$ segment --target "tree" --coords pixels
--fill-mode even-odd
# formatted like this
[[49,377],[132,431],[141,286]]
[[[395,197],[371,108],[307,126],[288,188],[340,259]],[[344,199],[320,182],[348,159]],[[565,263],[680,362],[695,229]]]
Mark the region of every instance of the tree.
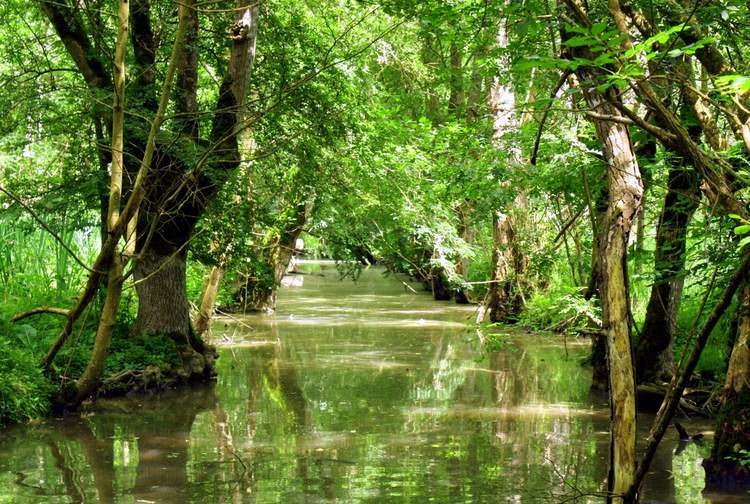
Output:
[[[149,1],[135,0],[130,7],[132,20],[131,37],[138,77],[131,87],[131,104],[144,114],[130,114],[131,121],[121,127],[129,141],[122,147],[130,180],[127,203],[119,210],[119,185],[114,177],[108,217],[108,237],[94,266],[84,293],[69,314],[65,328],[44,361],[47,367],[69,334],[75,321],[92,298],[103,273],[110,272],[110,286],[102,325],[110,332],[118,311],[119,297],[116,292],[118,262],[113,254],[129,223],[137,216],[134,269],[139,305],[134,334],[166,334],[176,341],[192,372],[198,375],[211,374],[211,350],[195,337],[190,326],[185,286],[185,267],[186,247],[195,224],[229,172],[239,165],[238,141],[248,77],[254,58],[259,5],[239,2],[236,21],[231,30],[229,55],[214,111],[209,145],[202,149],[197,137],[184,139],[182,132],[197,132],[196,85],[197,46],[187,44],[197,29],[198,11],[194,3],[187,2],[178,7],[180,22],[159,101],[154,94],[155,74],[153,67],[157,50],[152,30]],[[104,93],[110,91],[113,80],[102,63],[104,57],[93,48],[79,10],[66,3],[41,1],[41,8],[52,24],[92,93]],[[183,65],[179,70],[175,107],[182,127],[178,137],[189,145],[177,150],[157,136],[164,119],[179,58]],[[109,337],[103,334],[97,341],[92,371],[86,374],[74,402],[79,402],[96,387]],[[114,136],[124,134],[113,127],[113,157],[122,142]],[[149,128],[141,121],[146,114],[154,114]],[[107,111],[100,111],[97,118],[107,117]],[[120,45],[118,55],[125,54]]]

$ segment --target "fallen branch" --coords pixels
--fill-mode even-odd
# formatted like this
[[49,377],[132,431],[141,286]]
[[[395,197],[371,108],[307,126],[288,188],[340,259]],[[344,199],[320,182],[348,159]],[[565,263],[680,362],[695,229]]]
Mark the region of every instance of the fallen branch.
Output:
[[10,320],[14,323],[18,322],[26,318],[39,314],[43,314],[45,313],[58,315],[68,317],[70,312],[69,310],[61,308],[48,306],[42,306],[14,315]]
[[[641,403],[645,401],[650,404],[661,404],[668,395],[669,389],[667,385],[662,386],[654,383],[648,383],[646,384],[642,384],[637,387],[638,396]],[[686,399],[687,392],[680,397],[679,406],[684,410],[689,411],[697,415],[704,416],[708,416],[706,411],[696,404]]]
[[586,330],[596,329],[597,334],[601,330],[602,326],[601,320],[588,310],[584,310],[575,313],[574,315],[555,324],[545,329],[545,331],[558,332],[562,332],[577,323],[579,320],[584,319],[589,323],[587,328],[576,329],[580,332],[586,332]]

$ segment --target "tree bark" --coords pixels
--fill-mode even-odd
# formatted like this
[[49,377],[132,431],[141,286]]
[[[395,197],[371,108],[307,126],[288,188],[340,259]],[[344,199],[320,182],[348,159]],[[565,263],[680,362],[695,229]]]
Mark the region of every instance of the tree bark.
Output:
[[[623,502],[636,477],[636,433],[635,376],[632,351],[627,268],[628,241],[633,223],[640,209],[643,191],[640,171],[627,128],[621,121],[595,119],[593,121],[607,165],[608,209],[603,221],[600,248],[602,323],[607,345],[611,415],[610,473],[608,478],[609,502]],[[587,67],[578,67],[577,72],[588,108],[606,117],[621,118],[620,112],[612,103],[622,103],[611,89],[603,92],[595,88],[600,76]],[[578,0],[559,0],[559,5],[572,19],[576,19],[583,25],[588,24],[585,6]],[[568,49],[567,57],[592,57],[587,48],[575,47]],[[563,42],[571,37],[563,27],[561,35]],[[614,10],[616,0],[609,0],[610,10]]]
[[186,290],[186,254],[166,255],[150,249],[141,255],[135,265],[134,278],[139,301],[137,319],[132,331],[134,335],[144,335],[161,334],[170,336],[179,344],[187,344],[190,327],[189,311]]
[[[600,252],[602,279],[601,289],[603,330],[606,336],[609,376],[610,399],[612,408],[612,454],[613,480],[609,482],[613,495],[623,495],[632,484],[636,469],[635,448],[636,434],[635,379],[632,359],[627,270],[627,245],[632,224],[640,206],[642,191],[639,168],[631,146],[629,135],[625,126],[619,123],[597,121],[596,126],[608,164],[609,207],[604,222],[604,239]],[[603,103],[590,93],[588,99],[591,108],[596,110]],[[607,112],[616,114],[615,109]]]

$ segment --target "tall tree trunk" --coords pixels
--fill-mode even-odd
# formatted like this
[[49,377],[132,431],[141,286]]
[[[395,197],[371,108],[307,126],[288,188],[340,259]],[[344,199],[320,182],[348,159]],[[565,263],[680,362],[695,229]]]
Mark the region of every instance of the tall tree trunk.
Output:
[[700,201],[699,177],[693,168],[674,161],[670,166],[668,177],[667,192],[657,229],[654,265],[655,273],[644,325],[639,338],[636,354],[636,374],[639,382],[671,379],[674,365],[672,347],[676,329],[676,321],[684,280],[685,256],[688,224]]
[[[74,307],[69,311],[66,323],[55,341],[40,364],[45,370],[49,368],[57,354],[69,337],[75,324],[94,297],[104,273],[117,266],[113,260],[117,251],[118,243],[144,200],[146,193],[146,181],[152,171],[151,166],[155,149],[157,135],[163,123],[175,72],[177,59],[184,45],[185,19],[181,14],[162,88],[158,108],[151,123],[142,158],[137,172],[133,174],[134,181],[128,198],[123,208],[119,209],[119,194],[118,198],[117,210],[109,221],[112,225],[107,234],[107,238],[93,264],[84,289]],[[88,39],[81,22],[75,11],[63,4],[43,1],[42,8],[54,26],[90,87],[97,90],[106,89],[110,81],[98,57],[92,53]]]
[[512,248],[514,237],[514,231],[510,217],[500,211],[496,211],[493,220],[492,281],[488,290],[486,307],[492,322],[506,321],[520,310],[520,301],[515,294],[515,290],[513,272],[516,268],[515,264],[517,257]]
[[704,462],[708,487],[750,487],[750,468],[741,462],[747,461],[750,450],[750,282],[746,281],[740,295],[738,333],[730,358],[715,431],[716,433],[711,457]]
[[[458,233],[461,239],[468,244],[473,243],[475,236],[474,230],[472,227],[470,218],[473,211],[471,201],[465,199],[457,210],[459,221]],[[468,277],[470,263],[469,259],[465,257],[459,257],[456,262],[455,269],[457,274],[461,276],[465,281]],[[471,301],[469,299],[468,288],[460,287],[455,291],[455,300],[457,304],[467,304]]]
[[[643,188],[640,171],[627,128],[622,122],[600,119],[592,119],[607,165],[608,208],[602,226],[600,249],[602,322],[607,345],[611,415],[611,437],[610,470],[608,481],[609,502],[623,502],[636,477],[636,435],[635,378],[632,349],[627,269],[628,240],[634,220],[640,210]],[[620,97],[615,95],[612,89],[602,92],[595,88],[600,76],[587,67],[579,67],[577,72],[588,108],[605,117],[622,118],[621,114],[612,103],[620,104]],[[578,19],[584,26],[586,7],[578,0],[564,2],[560,0],[557,5],[573,19]],[[586,47],[568,48],[566,56],[590,58],[591,54]],[[562,27],[562,41],[569,40],[570,34]],[[610,0],[610,9],[617,1]]]
[[[527,205],[525,194],[519,189],[512,205],[513,211],[506,209],[494,211],[493,220],[492,282],[488,290],[486,308],[492,322],[512,321],[519,313],[523,305],[523,297],[522,286],[528,261],[519,242],[518,217],[525,213]],[[494,141],[497,149],[505,152],[508,160],[509,173],[522,164],[522,153],[519,145],[511,136],[519,132],[519,124],[516,112],[516,96],[514,88],[510,82],[503,82],[499,76],[494,78],[490,91],[489,104],[493,119]],[[509,28],[507,19],[501,19],[496,44],[501,51],[507,51],[509,43]],[[511,59],[506,53],[499,58],[500,74],[506,80],[511,74]],[[504,3],[509,6],[509,0]]]
[[[186,289],[186,250],[195,224],[210,200],[217,192],[226,174],[240,165],[238,136],[243,127],[245,99],[248,77],[254,61],[259,9],[257,3],[251,5],[250,0],[236,0],[236,22],[231,29],[231,48],[227,68],[219,90],[211,132],[211,151],[205,154],[210,160],[212,171],[197,167],[197,172],[192,178],[197,186],[183,184],[182,172],[185,168],[183,161],[171,158],[167,152],[161,152],[157,162],[157,173],[150,187],[145,208],[141,213],[135,270],[136,287],[139,299],[138,315],[133,332],[137,334],[167,334],[181,345],[187,344],[201,354],[206,348],[191,328]],[[177,106],[181,114],[179,123],[181,131],[188,136],[195,136],[197,128],[195,92],[196,88],[194,66],[197,61],[195,55],[189,50],[180,58],[183,65],[177,84]],[[194,14],[195,6],[192,0],[180,5],[186,36],[195,38],[195,32],[198,28]]]
[[[622,123],[596,121],[596,127],[608,164],[609,207],[604,221],[600,256],[602,276],[601,294],[603,331],[606,336],[609,377],[610,400],[612,409],[612,459],[613,477],[610,483],[610,490],[616,495],[626,493],[633,481],[636,467],[635,450],[636,428],[635,391],[635,377],[632,357],[627,270],[627,249],[630,230],[641,203],[642,189],[639,170],[626,127]],[[604,102],[591,93],[587,99],[592,110],[608,109],[607,114],[619,115],[613,107],[603,106]]]

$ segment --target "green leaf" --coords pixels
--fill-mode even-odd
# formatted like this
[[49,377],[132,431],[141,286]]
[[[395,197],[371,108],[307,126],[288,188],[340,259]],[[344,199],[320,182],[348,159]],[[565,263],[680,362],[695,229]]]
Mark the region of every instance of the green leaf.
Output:
[[593,35],[597,35],[601,33],[606,29],[607,25],[606,23],[595,23],[591,28],[591,34]]
[[597,40],[591,37],[586,35],[579,36],[573,37],[565,41],[564,45],[568,47],[580,47],[592,45],[597,43]]
[[734,74],[718,76],[716,80],[717,89],[723,93],[741,93],[750,89],[750,77]]
[[593,63],[596,65],[603,65],[610,64],[615,62],[614,58],[610,55],[605,53],[599,56],[595,59]]
[[750,232],[750,224],[744,224],[734,228],[734,233],[737,235],[742,235],[746,234]]

